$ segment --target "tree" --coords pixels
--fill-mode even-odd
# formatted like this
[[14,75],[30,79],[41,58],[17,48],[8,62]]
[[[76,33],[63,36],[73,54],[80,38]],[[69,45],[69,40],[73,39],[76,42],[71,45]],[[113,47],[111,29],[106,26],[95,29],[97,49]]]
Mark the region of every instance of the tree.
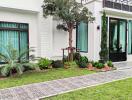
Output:
[[82,21],[86,23],[91,22],[94,20],[94,17],[93,17],[91,12],[87,9],[89,8],[84,7],[83,5],[79,3],[74,0],[44,0],[44,3],[42,7],[43,7],[43,13],[44,17],[46,17],[50,15],[60,19],[62,22],[62,24],[57,25],[57,29],[63,29],[64,31],[68,31],[69,35],[69,43],[70,53],[69,57],[72,62],[73,59],[73,54],[72,39],[72,35],[73,29],[75,29],[78,24]]
[[107,40],[107,21],[106,14],[107,13],[103,12],[102,21],[102,29],[101,42],[101,50],[99,54],[100,54],[100,57],[101,61],[106,62],[108,59],[108,53]]

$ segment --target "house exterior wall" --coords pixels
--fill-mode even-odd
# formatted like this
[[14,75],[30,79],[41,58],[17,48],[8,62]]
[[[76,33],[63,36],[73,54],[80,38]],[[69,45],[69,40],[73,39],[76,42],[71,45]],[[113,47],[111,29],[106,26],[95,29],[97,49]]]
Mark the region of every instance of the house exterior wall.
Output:
[[[60,49],[68,47],[68,32],[63,31],[61,30],[57,30],[56,27],[60,22],[60,21],[55,19],[52,17],[44,18],[42,8],[43,0],[1,0],[0,3],[0,21],[16,22],[21,23],[28,23],[29,25],[29,43],[30,47],[35,47],[35,52],[34,54],[39,57],[47,57],[53,59],[61,59],[62,57],[62,50]],[[86,4],[85,5],[93,14],[94,18],[95,16],[95,20],[93,23],[89,23],[88,26],[88,53],[82,53],[81,51],[81,54],[86,56],[91,60],[99,60],[100,45],[101,39],[101,21],[102,11],[106,11],[108,17],[115,17],[119,18],[132,19],[132,15],[130,12],[114,10],[115,9],[103,8],[103,5],[102,0],[88,0]],[[73,46],[76,47],[76,30],[74,30],[73,33]],[[132,60],[132,56],[130,55],[128,55],[128,61]],[[97,29],[97,27],[100,27],[100,29]],[[79,0],[78,0],[79,2],[81,1]]]
[[36,28],[38,24],[37,23],[37,15],[36,14],[28,13],[24,13],[20,12],[22,13],[16,12],[5,10],[0,10],[0,14],[1,18],[0,16],[0,21],[11,22],[26,23],[30,24],[29,25],[29,46],[31,47],[35,47],[35,52],[36,50],[35,55],[38,55],[37,51],[38,52],[37,42],[38,44],[38,39],[36,38],[37,36],[36,32],[37,34],[38,32],[37,28]]
[[[88,53],[83,55],[89,56],[88,57],[89,59],[94,60],[96,61],[100,59],[99,55],[100,49],[101,33],[101,20],[102,12],[101,14],[102,10],[102,2],[98,0],[91,0],[87,2],[85,6],[92,12],[94,17],[95,17],[95,19],[93,23],[89,23],[88,28]],[[100,29],[97,29],[97,27],[100,27]]]
[[39,6],[41,2],[41,0],[0,0],[0,7],[11,8],[21,9],[25,10],[38,11],[39,11]]

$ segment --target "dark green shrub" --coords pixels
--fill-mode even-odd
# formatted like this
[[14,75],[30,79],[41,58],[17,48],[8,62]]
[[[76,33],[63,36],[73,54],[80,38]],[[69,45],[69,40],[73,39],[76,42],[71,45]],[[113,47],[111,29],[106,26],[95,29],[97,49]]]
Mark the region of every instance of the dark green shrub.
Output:
[[57,60],[52,62],[52,67],[55,68],[59,68],[63,67],[63,62],[61,60]]
[[100,69],[104,68],[104,64],[102,63],[98,63],[97,68]]
[[80,61],[76,61],[77,65],[81,68],[86,68],[88,63],[88,58],[84,56],[81,56],[79,60]]
[[93,62],[93,66],[99,69],[104,68],[104,64],[99,62]]
[[49,69],[47,68],[51,65],[52,61],[46,58],[41,58],[38,62],[38,67],[39,65],[40,69]]
[[113,61],[107,61],[107,65],[110,67],[114,67],[113,63],[111,62]]
[[93,66],[96,67],[99,65],[99,62],[93,62]]
[[79,53],[74,53],[74,59],[73,57],[74,61],[79,61],[79,60],[81,56],[81,54]]

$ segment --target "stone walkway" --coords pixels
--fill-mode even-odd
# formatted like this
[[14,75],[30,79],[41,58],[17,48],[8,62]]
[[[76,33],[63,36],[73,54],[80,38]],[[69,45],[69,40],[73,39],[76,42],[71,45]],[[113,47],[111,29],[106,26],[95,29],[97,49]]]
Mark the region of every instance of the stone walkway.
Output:
[[0,100],[39,100],[41,98],[45,98],[47,97],[56,95],[72,91],[79,89],[80,89],[93,86],[99,85],[110,82],[127,78],[132,77],[132,69],[126,69],[124,70],[119,70],[108,72],[104,72],[98,73],[82,76],[68,78],[62,79],[51,81],[39,83],[17,87],[5,89],[1,89],[0,92]]
[[132,67],[132,62],[128,62],[124,61],[125,62],[118,62],[114,63],[114,65],[118,70],[127,69],[131,69]]

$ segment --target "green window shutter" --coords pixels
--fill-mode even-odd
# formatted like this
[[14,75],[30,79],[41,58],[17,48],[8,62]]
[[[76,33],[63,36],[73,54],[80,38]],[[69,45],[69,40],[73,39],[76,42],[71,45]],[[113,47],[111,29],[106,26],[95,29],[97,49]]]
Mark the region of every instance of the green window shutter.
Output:
[[77,49],[79,49],[81,53],[82,52],[88,52],[88,24],[82,22],[78,25],[77,30]]

